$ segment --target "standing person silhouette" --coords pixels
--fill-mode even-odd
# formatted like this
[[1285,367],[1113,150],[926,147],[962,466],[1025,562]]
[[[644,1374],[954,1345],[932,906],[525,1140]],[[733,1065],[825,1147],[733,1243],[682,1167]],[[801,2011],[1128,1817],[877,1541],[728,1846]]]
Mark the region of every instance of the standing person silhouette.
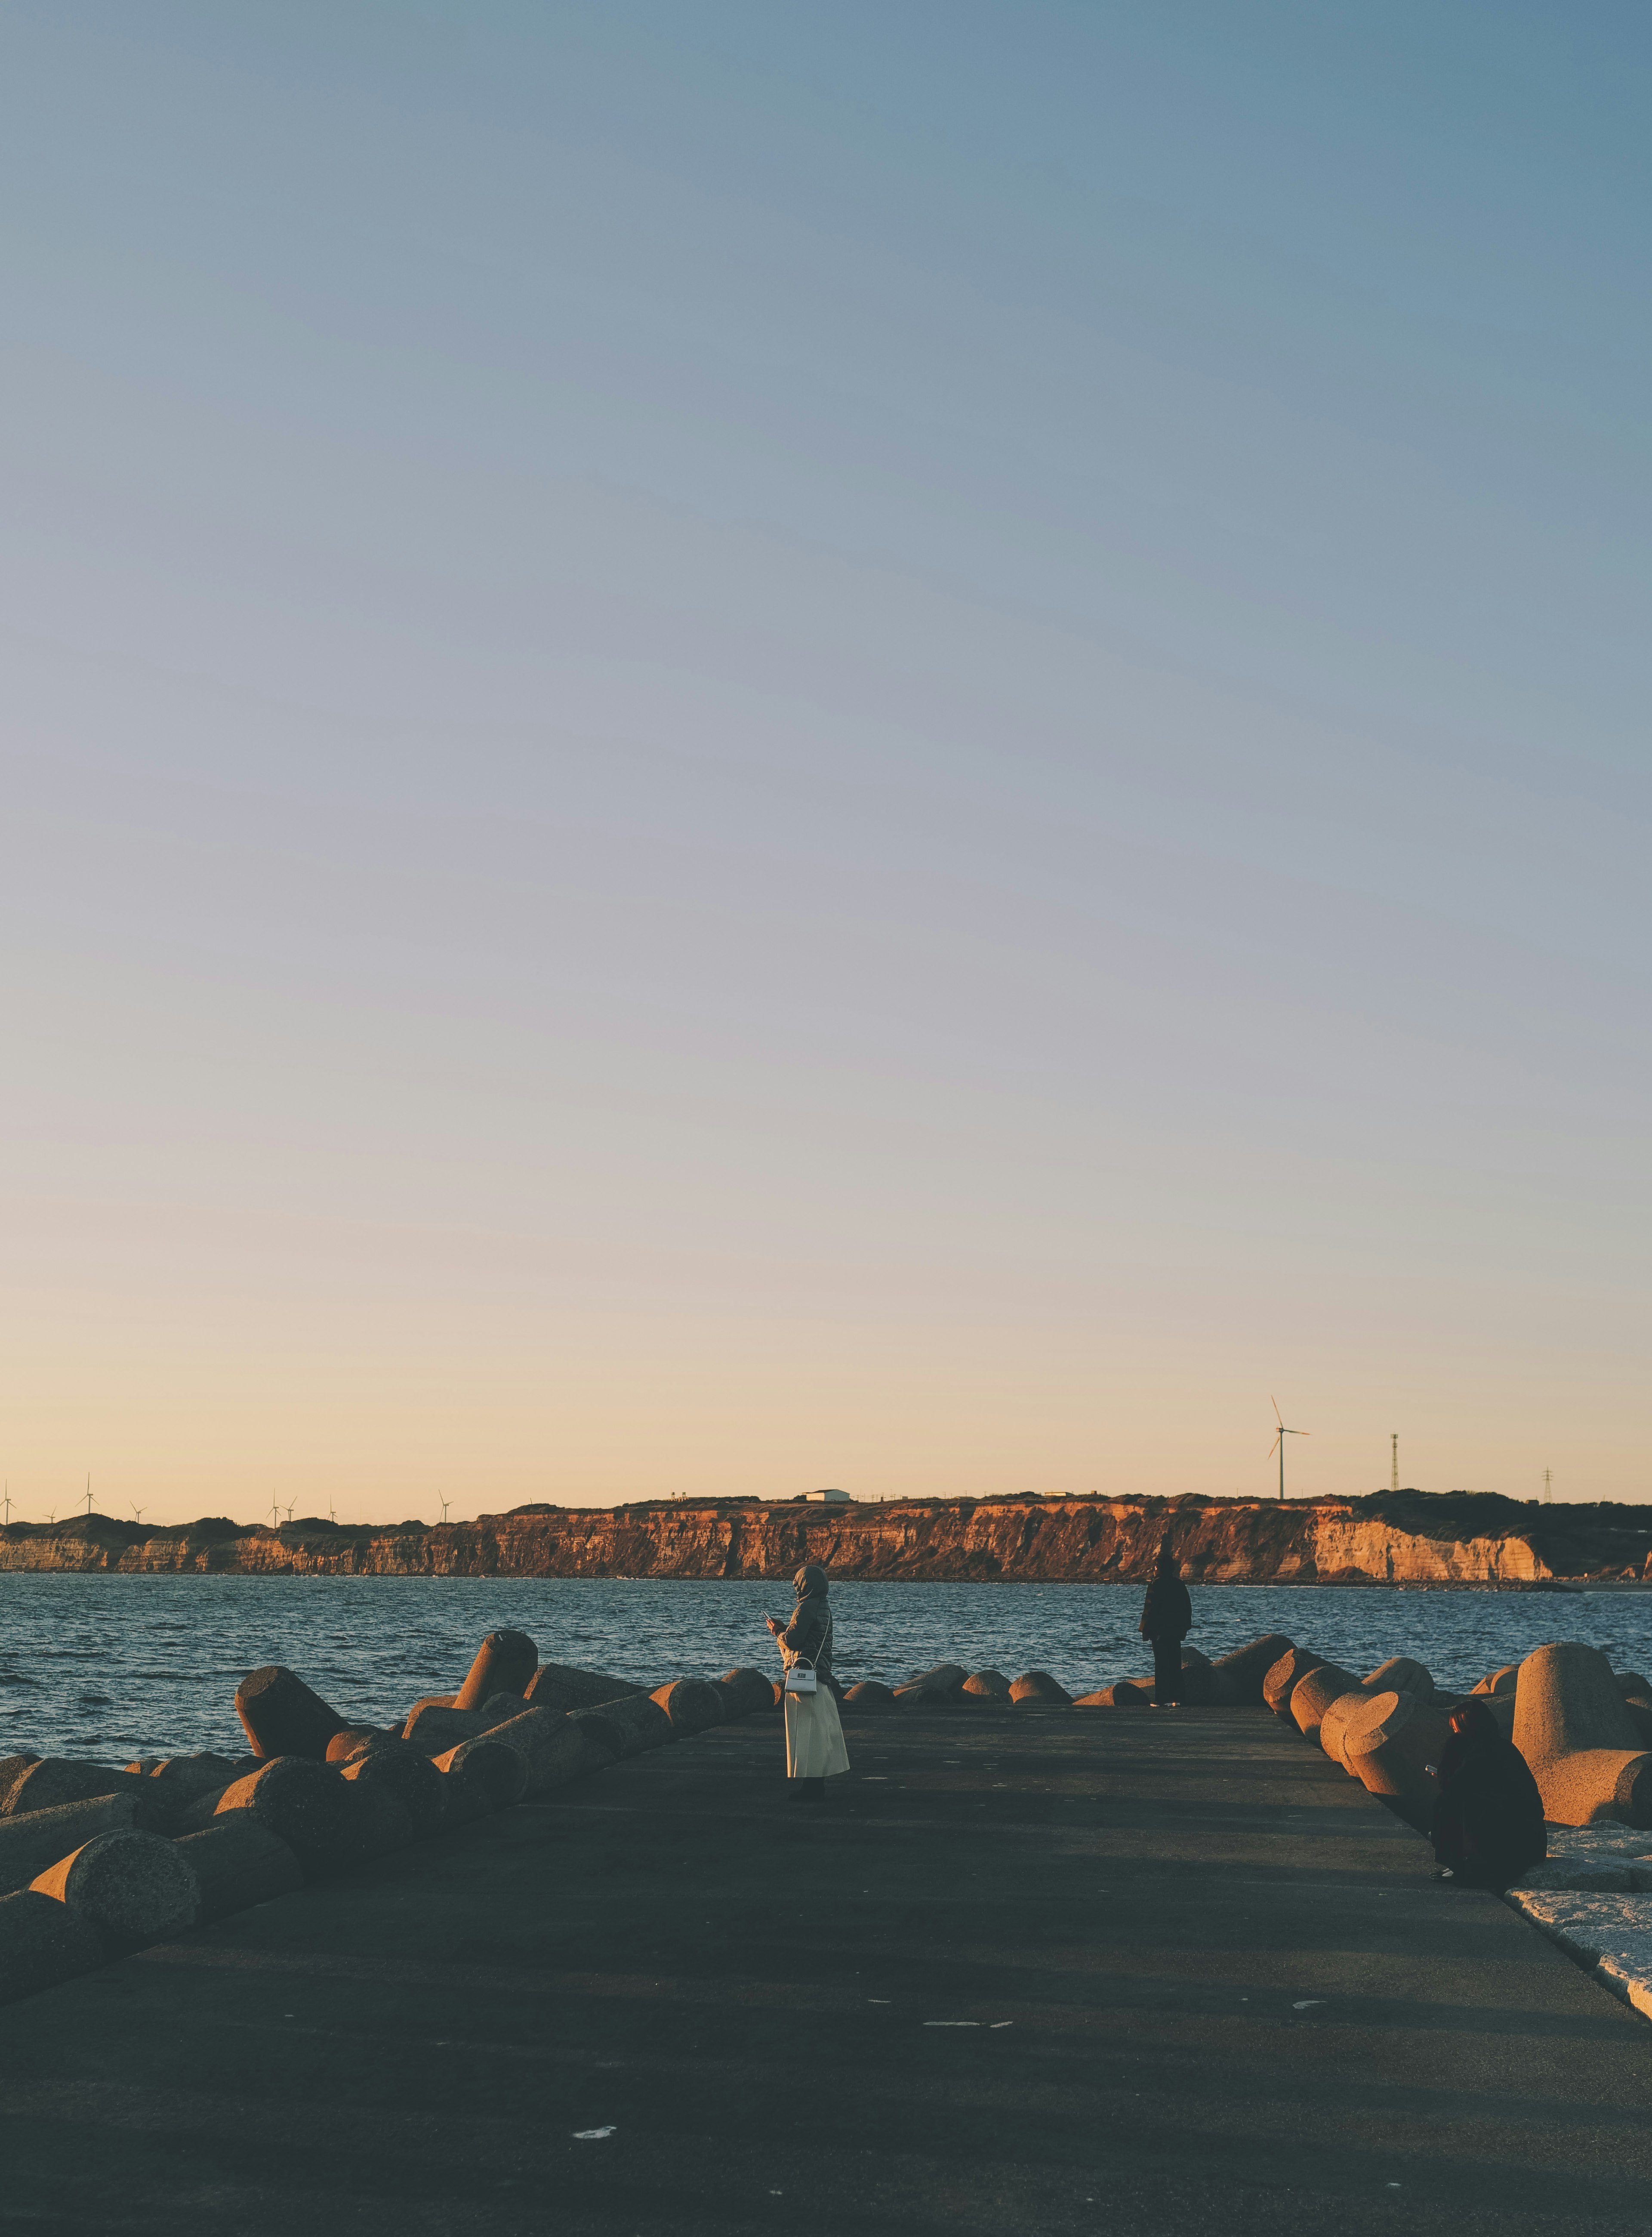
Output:
[[823,1802],[826,1777],[847,1772],[849,1765],[836,1699],[831,1688],[833,1626],[825,1569],[809,1562],[797,1570],[793,1581],[798,1601],[789,1623],[783,1627],[772,1616],[764,1617],[788,1672],[798,1662],[811,1666],[818,1680],[816,1690],[808,1693],[786,1693],[784,1699],[787,1775],[796,1795]]
[[1147,1587],[1140,1627],[1140,1634],[1152,1643],[1154,1659],[1153,1708],[1180,1706],[1181,1689],[1181,1646],[1193,1623],[1191,1601],[1168,1538],[1161,1542],[1154,1575]]

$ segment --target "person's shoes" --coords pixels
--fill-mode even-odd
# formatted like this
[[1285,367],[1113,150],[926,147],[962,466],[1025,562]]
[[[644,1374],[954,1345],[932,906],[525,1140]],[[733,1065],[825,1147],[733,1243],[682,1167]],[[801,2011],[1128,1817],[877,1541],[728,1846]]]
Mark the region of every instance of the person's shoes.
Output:
[[1438,1867],[1433,1872],[1432,1877],[1436,1882],[1452,1882],[1456,1877],[1452,1868]]

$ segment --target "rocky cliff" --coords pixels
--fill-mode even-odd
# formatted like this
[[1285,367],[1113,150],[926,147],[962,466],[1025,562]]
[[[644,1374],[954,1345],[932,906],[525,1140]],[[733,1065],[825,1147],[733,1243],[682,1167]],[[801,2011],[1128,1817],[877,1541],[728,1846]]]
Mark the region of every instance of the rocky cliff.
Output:
[[607,1509],[534,1506],[458,1524],[353,1527],[310,1519],[276,1529],[215,1519],[157,1531],[95,1515],[53,1526],[16,1523],[0,1530],[0,1569],[172,1573],[730,1577],[786,1577],[804,1558],[824,1561],[839,1578],[1120,1582],[1145,1577],[1161,1539],[1168,1534],[1192,1582],[1535,1585],[1555,1580],[1652,1576],[1652,1507],[1525,1505],[1488,1495],[1404,1493],[1352,1499],[1279,1502],[1100,1498],[895,1501],[842,1507],[734,1501],[643,1502]]

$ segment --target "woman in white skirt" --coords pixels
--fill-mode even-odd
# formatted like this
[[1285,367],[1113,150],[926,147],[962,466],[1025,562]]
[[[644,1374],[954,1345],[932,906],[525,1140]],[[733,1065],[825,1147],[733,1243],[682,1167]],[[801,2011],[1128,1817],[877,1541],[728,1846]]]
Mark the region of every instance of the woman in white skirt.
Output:
[[778,1646],[788,1673],[799,1666],[814,1670],[817,1684],[811,1692],[787,1691],[783,1698],[788,1774],[794,1793],[823,1802],[825,1778],[849,1768],[836,1703],[830,1686],[833,1629],[826,1572],[811,1562],[799,1568],[793,1581],[798,1602],[789,1624],[783,1627],[772,1616],[764,1619]]

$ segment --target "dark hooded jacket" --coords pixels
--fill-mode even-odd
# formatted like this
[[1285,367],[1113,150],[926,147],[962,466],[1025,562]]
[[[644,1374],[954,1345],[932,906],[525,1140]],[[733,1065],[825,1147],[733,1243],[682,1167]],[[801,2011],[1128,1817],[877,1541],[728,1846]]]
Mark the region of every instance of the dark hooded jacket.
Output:
[[800,1567],[793,1580],[798,1602],[786,1628],[777,1634],[778,1642],[791,1653],[809,1660],[823,1679],[831,1677],[832,1618],[828,1600],[827,1573],[819,1565],[809,1563]]
[[1430,1833],[1438,1861],[1464,1883],[1502,1891],[1548,1852],[1542,1795],[1524,1758],[1502,1732],[1484,1702],[1466,1703],[1464,1729],[1451,1733],[1442,1752]]
[[1192,1627],[1193,1619],[1190,1595],[1181,1578],[1173,1555],[1167,1547],[1160,1550],[1155,1574],[1146,1591],[1140,1627],[1140,1635],[1153,1641],[1180,1642]]

